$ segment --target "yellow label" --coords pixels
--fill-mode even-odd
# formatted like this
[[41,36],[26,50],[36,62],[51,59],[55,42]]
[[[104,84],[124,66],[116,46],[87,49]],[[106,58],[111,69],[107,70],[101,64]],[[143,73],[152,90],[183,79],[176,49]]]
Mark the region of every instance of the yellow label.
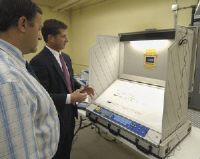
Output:
[[154,69],[156,66],[157,57],[156,53],[156,49],[147,49],[144,55],[144,64],[145,68]]
[[98,112],[100,111],[100,107],[98,105],[95,110]]

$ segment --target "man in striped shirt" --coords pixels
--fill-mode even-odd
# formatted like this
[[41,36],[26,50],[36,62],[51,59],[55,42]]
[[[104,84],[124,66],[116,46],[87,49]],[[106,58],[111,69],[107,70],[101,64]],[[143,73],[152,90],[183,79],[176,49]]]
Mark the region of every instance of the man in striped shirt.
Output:
[[40,8],[30,0],[0,0],[0,159],[8,158],[15,159],[49,159],[53,157],[57,149],[59,138],[59,122],[57,113],[54,104],[49,95],[33,76],[26,70],[26,62],[22,55],[37,51],[36,50],[37,44],[41,37],[40,31],[42,23],[42,12]]

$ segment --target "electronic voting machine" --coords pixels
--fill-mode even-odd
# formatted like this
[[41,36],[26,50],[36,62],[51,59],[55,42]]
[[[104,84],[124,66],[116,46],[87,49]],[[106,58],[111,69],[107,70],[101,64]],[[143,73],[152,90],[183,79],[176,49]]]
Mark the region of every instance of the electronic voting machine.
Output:
[[122,138],[134,145],[140,150],[147,154],[153,155],[158,158],[165,158],[173,148],[183,140],[191,130],[191,123],[187,120],[188,100],[188,88],[190,84],[191,76],[193,70],[192,65],[194,53],[195,33],[195,29],[191,29],[180,26],[177,30],[160,30],[121,34],[117,37],[109,36],[98,36],[96,43],[90,50],[89,79],[89,84],[95,89],[96,94],[90,105],[86,110],[87,117],[95,124],[105,128],[113,134]]

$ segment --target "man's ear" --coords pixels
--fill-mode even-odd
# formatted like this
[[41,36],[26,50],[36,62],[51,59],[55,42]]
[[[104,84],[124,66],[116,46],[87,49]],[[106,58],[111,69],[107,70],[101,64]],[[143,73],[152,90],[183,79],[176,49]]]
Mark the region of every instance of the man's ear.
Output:
[[18,21],[17,26],[18,30],[24,33],[25,31],[26,33],[26,27],[27,29],[28,23],[27,18],[24,16],[23,16],[19,18]]
[[48,35],[47,39],[48,37],[48,42],[54,42],[54,36],[52,35]]

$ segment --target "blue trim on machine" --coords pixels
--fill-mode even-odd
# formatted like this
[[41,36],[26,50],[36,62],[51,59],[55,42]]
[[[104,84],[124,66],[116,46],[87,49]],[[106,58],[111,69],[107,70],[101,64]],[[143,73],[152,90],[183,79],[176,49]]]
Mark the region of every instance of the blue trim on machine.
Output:
[[103,117],[110,120],[115,123],[121,126],[122,127],[123,127],[136,134],[142,137],[145,137],[149,130],[149,128],[140,124],[136,122],[126,118],[120,115],[116,114],[113,112],[111,112],[111,111],[101,107],[97,107],[97,108],[93,110],[94,112]]

